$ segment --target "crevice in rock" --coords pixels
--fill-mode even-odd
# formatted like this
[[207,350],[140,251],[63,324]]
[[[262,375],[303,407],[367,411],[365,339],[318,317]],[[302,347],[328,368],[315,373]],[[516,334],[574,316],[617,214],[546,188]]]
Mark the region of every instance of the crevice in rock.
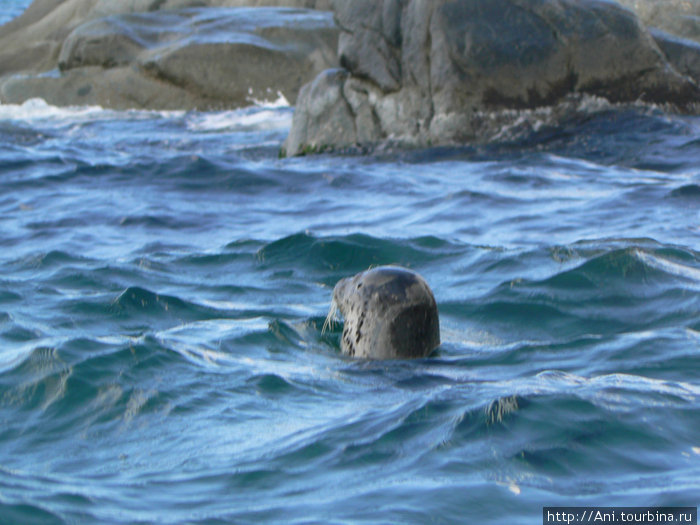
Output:
[[[427,52],[426,56],[427,68],[427,73],[429,112],[426,120],[426,124],[424,132],[427,135],[429,131],[435,114],[434,95],[432,81],[432,26],[435,8],[432,4],[431,6],[427,24],[427,37],[426,48]],[[418,131],[418,137],[420,140],[420,128]]]
[[358,138],[357,119],[357,115],[354,111],[351,104],[346,97],[344,92],[347,80],[347,77],[346,77],[339,89],[339,93],[342,100],[351,118],[353,125],[353,133],[355,144],[358,147]]
[[155,0],[148,6],[147,10],[150,12],[159,10],[167,1],[168,0]]
[[[357,25],[358,28],[377,35],[384,41],[389,49],[396,49],[396,47],[383,32],[383,31],[372,26],[361,23]],[[352,30],[347,27],[342,25],[336,20],[336,24],[341,31],[348,33],[351,35],[355,35],[356,31]]]
[[382,125],[381,120],[377,114],[373,105],[370,104],[371,114],[373,122],[375,126],[379,131],[380,136],[380,140],[385,140],[388,136]]
[[[384,93],[391,93],[399,90],[401,85],[402,69],[400,61],[400,51],[390,43],[389,39],[381,32],[369,26],[361,25],[358,27],[373,36],[369,40],[378,40],[384,43],[385,47],[381,45],[372,45],[373,50],[382,60],[386,73],[396,87],[391,86],[387,86],[380,88]],[[346,69],[359,78],[371,80],[368,75],[358,71],[360,63],[353,64],[344,53],[339,58],[339,64]],[[358,31],[350,31],[344,28],[340,29],[353,37],[357,39]]]
[[191,88],[188,83],[177,77],[172,75],[169,75],[152,62],[147,62],[139,65],[136,69],[148,78],[183,90],[189,93]]
[[568,41],[563,36],[560,31],[554,23],[547,17],[533,9],[522,5],[517,5],[522,9],[541,21],[545,25],[548,27],[555,41],[561,45],[566,46]]

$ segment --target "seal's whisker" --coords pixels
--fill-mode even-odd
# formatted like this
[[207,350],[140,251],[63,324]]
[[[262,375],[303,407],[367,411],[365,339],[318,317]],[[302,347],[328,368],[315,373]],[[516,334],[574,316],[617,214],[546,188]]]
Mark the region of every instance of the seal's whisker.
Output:
[[338,319],[338,305],[334,299],[331,303],[330,308],[325,320],[322,328],[321,335],[324,335],[328,329],[334,329],[334,324]]

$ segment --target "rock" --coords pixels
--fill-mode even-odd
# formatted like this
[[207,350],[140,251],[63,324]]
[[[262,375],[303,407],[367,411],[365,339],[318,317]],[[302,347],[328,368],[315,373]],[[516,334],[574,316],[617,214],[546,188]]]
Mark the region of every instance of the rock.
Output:
[[[277,4],[329,8],[327,0],[157,0],[135,0],[120,2],[101,0],[67,0],[62,3],[49,0],[36,0],[22,16],[0,29],[0,43],[13,42],[0,56],[0,102],[21,103],[29,98],[40,97],[52,104],[67,105],[93,103],[115,108],[190,109],[214,109],[247,106],[254,99],[277,98],[279,93],[294,103],[301,86],[321,71],[337,64],[336,52],[338,31],[329,12],[291,7],[240,7],[246,5],[263,6]],[[18,32],[24,38],[17,43]]]
[[[23,14],[0,28],[0,77],[10,72],[45,71],[55,67],[63,41],[68,34],[81,24],[103,17],[123,14],[162,11],[191,7],[290,7],[323,10],[331,10],[331,0],[118,0],[34,0]],[[18,58],[18,54],[30,55]]]
[[[284,146],[295,154],[322,152],[326,147],[324,140],[328,137],[332,137],[334,141],[333,145],[355,143],[357,135],[353,113],[344,97],[343,88],[348,75],[346,71],[341,69],[325,70],[311,82],[303,87],[298,97],[298,106],[306,108],[295,117],[299,123],[290,133]],[[310,149],[304,150],[308,145],[312,145]]]
[[222,101],[232,101],[236,106],[247,105],[250,98],[264,98],[267,93],[281,92],[291,103],[295,102],[301,86],[330,65],[336,64],[336,52],[337,33],[330,14],[316,11],[274,8],[222,9],[188,10],[199,15],[189,20],[182,38],[170,41],[164,46],[157,46],[138,58],[142,68],[153,76],[196,93],[203,93]]
[[651,33],[657,44],[668,60],[677,71],[692,78],[696,83],[700,85],[700,43],[675,36],[656,29],[651,29]]
[[21,75],[11,77],[3,83],[0,94],[6,101],[18,104],[33,98],[40,98],[55,106],[71,106],[98,105],[106,108],[121,109],[144,108],[153,109],[196,108],[216,107],[220,101],[192,93],[173,85],[156,80],[144,75],[136,68],[130,66],[108,69],[93,66],[73,70],[69,74]]
[[[386,140],[415,144],[446,144],[484,139],[489,132],[484,113],[556,104],[573,94],[601,96],[613,102],[638,101],[669,103],[686,106],[700,101],[700,87],[693,81],[674,69],[642,23],[632,12],[610,2],[598,0],[433,0],[336,1],[336,22],[340,28],[339,60],[345,72],[322,73],[324,80],[315,80],[297,105],[290,135],[284,146],[289,155],[333,147],[344,147]],[[342,110],[334,108],[328,101],[344,102]]]
[[682,38],[693,40],[700,43],[700,2],[693,0],[616,0],[622,5],[630,9],[636,13],[645,25],[662,30],[666,33]]
[[670,63],[681,73],[689,76],[700,83],[700,2],[683,0],[665,0],[661,3],[657,0],[618,0],[619,3],[635,12],[644,23],[651,28],[650,32],[659,47],[664,52]]

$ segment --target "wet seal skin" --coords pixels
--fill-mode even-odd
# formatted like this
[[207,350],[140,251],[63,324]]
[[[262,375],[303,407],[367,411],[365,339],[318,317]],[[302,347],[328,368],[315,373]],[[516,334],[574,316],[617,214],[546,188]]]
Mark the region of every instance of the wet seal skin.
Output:
[[427,357],[440,343],[438,310],[433,294],[425,280],[415,272],[396,266],[384,266],[371,269],[339,281],[333,289],[333,302],[327,320],[327,326],[339,310],[345,322],[341,340],[341,351],[348,356],[367,359],[402,359]]

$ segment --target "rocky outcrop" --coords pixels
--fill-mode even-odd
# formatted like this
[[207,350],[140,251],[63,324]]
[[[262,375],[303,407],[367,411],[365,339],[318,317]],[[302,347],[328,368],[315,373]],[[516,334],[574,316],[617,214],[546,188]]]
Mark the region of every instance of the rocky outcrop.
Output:
[[650,27],[655,28],[678,38],[693,40],[700,43],[700,2],[693,0],[617,0],[618,3],[634,11],[644,24]]
[[19,103],[36,96],[56,105],[97,104],[112,108],[211,109],[238,107],[281,94],[294,104],[302,84],[309,82],[298,101],[293,128],[285,145],[290,154],[348,145],[373,144],[387,139],[419,144],[459,142],[487,137],[494,111],[537,107],[556,103],[572,95],[593,94],[615,101],[638,100],[686,105],[697,102],[700,73],[700,4],[683,0],[617,0],[625,8],[600,0],[36,0],[24,14],[0,28],[0,102]]
[[696,84],[700,85],[700,43],[672,35],[668,33],[655,29],[651,29],[650,31],[661,51],[662,51],[669,62],[678,72],[691,78]]
[[117,2],[110,0],[36,0],[23,15],[0,29],[0,102],[20,103],[30,98],[39,97],[54,105],[77,105],[94,104],[115,108],[184,109],[212,109],[240,107],[257,100],[283,95],[293,104],[301,86],[321,71],[336,64],[337,31],[330,12],[307,8],[329,9],[329,0],[136,0]]
[[674,68],[682,74],[690,76],[696,83],[700,82],[700,2],[684,0],[665,0],[661,3],[657,0],[616,0],[622,5],[632,10],[650,29],[651,34],[659,47]]
[[[597,0],[351,0],[335,2],[336,21],[341,30],[338,53],[341,68],[323,72],[300,92],[292,128],[283,148],[291,155],[327,149],[375,143],[387,140],[413,144],[448,144],[489,138],[490,113],[551,105],[575,95],[595,95],[614,101],[642,101],[674,104],[685,108],[700,101],[700,89],[685,70],[679,73],[634,12],[609,2]],[[669,45],[666,53],[680,55],[688,46],[672,51]]]

